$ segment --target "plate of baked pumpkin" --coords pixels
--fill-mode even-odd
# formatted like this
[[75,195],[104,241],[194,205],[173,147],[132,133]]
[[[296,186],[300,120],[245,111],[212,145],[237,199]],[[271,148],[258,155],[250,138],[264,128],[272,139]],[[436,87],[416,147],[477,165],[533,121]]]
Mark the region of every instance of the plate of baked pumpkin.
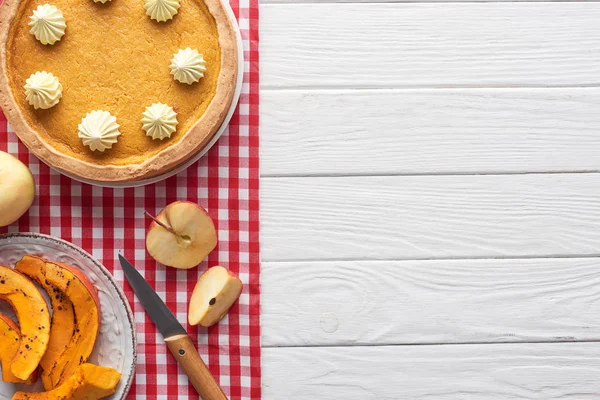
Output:
[[2,370],[2,381],[0,385],[0,399],[27,400],[124,398],[131,387],[136,365],[136,344],[133,315],[123,292],[108,270],[85,251],[63,240],[35,233],[0,234],[0,299],[4,300],[0,305],[0,362]]

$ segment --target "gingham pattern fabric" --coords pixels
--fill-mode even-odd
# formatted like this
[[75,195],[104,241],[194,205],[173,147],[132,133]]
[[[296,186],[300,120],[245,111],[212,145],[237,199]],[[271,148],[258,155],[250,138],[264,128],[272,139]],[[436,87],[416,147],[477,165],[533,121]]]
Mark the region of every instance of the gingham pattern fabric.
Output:
[[[0,228],[0,232],[40,232],[62,238],[80,246],[98,259],[112,272],[123,287],[135,314],[138,345],[138,362],[135,381],[127,399],[195,399],[199,397],[168,351],[160,335],[128,285],[118,264],[117,257],[121,251],[141,272],[182,323],[196,343],[202,356],[230,399],[259,399],[261,395],[259,252],[259,150],[258,0],[230,0],[240,26],[245,48],[245,67],[244,82],[240,103],[227,131],[206,156],[184,172],[158,184],[134,189],[106,189],[78,183],[52,170],[27,151],[0,113],[0,149],[16,156],[30,167],[37,183],[38,195],[31,211],[9,228]],[[186,199],[203,205],[215,221],[219,238],[218,248],[198,268],[182,271],[158,265],[145,251],[145,233],[149,222],[144,216],[144,209],[156,214],[170,202]],[[200,274],[210,266],[223,265],[239,275],[245,286],[239,301],[224,320],[208,330],[187,326],[187,310],[188,300]]]

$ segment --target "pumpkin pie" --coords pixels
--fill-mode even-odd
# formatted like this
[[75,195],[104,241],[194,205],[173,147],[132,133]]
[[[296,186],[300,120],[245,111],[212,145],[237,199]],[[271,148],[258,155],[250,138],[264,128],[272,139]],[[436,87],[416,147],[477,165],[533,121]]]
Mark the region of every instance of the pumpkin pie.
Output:
[[[220,0],[169,0],[166,11],[174,11],[164,17],[164,13],[150,16],[151,7],[138,0],[95,1],[91,0],[6,0],[0,7],[0,104],[17,135],[33,153],[46,163],[64,172],[86,179],[105,182],[130,182],[158,176],[179,166],[197,154],[214,136],[221,125],[233,101],[238,67],[236,34],[227,12]],[[89,115],[111,122],[113,134],[110,146],[92,149],[89,138],[82,140],[81,126]],[[50,13],[60,13],[61,34],[54,38],[32,33],[32,14],[42,6]],[[203,57],[201,79],[196,75],[193,80],[175,79],[173,62],[187,54]],[[32,79],[37,77],[38,82],[47,82],[55,90],[50,103],[37,104],[32,99]],[[164,130],[156,129],[146,120],[161,109],[168,110],[170,123]],[[147,132],[159,131],[158,137]]]

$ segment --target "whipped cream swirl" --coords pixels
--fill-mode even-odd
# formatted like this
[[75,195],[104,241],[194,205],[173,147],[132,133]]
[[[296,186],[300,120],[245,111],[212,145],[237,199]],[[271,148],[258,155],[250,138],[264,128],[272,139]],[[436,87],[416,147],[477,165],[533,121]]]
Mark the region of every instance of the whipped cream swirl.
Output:
[[144,7],[146,10],[146,14],[152,18],[150,19],[160,22],[164,22],[171,19],[178,13],[178,9],[180,8],[180,4],[179,0],[144,0]]
[[191,85],[192,84],[199,81],[203,77],[206,70],[206,64],[202,54],[188,47],[187,49],[181,50],[173,57],[170,68],[171,69],[171,73],[177,81]]
[[58,41],[64,36],[66,28],[66,20],[63,15],[63,14],[57,7],[47,4],[39,6],[30,17],[30,21],[28,25],[31,27],[30,33],[34,35],[43,45],[52,45]]
[[84,145],[89,146],[92,151],[98,151],[103,152],[108,149],[112,148],[113,144],[117,143],[119,134],[121,134],[119,130],[120,125],[116,121],[116,117],[112,116],[109,112],[100,110],[89,112],[87,115],[82,121],[78,128],[78,137],[82,139]]
[[162,103],[156,103],[146,108],[147,109],[143,114],[142,123],[142,127],[146,132],[146,134],[154,139],[158,139],[162,140],[166,138],[170,138],[175,131],[178,124],[177,114],[172,107]]
[[53,107],[58,104],[62,96],[62,86],[60,83],[59,79],[52,74],[45,71],[33,73],[26,81],[24,88],[27,101],[36,109],[48,109]]

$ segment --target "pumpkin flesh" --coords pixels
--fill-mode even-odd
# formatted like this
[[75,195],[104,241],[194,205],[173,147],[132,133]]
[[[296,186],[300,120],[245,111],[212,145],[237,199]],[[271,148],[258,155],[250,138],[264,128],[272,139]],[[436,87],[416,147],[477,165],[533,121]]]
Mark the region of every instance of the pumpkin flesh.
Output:
[[65,380],[63,384],[56,388],[50,391],[37,393],[16,392],[11,400],[61,400],[65,399],[78,400],[94,400],[103,398],[111,395],[115,393],[117,385],[122,375],[117,371],[111,368],[102,367],[86,363],[77,367],[75,373]]
[[75,319],[73,305],[66,295],[55,286],[50,284],[45,278],[45,271],[46,265],[44,260],[38,257],[26,256],[16,264],[15,269],[37,282],[49,295],[52,311],[50,327],[50,338],[46,352],[40,361],[40,365],[44,371],[50,369],[60,356],[66,349],[72,338],[75,328]]
[[50,369],[43,371],[42,379],[46,391],[55,388],[61,384],[74,373],[80,365],[86,362],[93,351],[99,330],[100,322],[100,314],[99,303],[96,289],[82,272],[65,264],[46,262],[46,277],[49,282],[65,293],[73,305],[76,324],[73,336],[65,351],[60,356]]
[[10,268],[0,265],[0,297],[8,302],[16,312],[20,327],[21,337],[18,350],[10,364],[11,371],[18,379],[27,380],[37,368],[40,361],[46,351],[49,342],[50,320],[50,314],[45,300],[35,285],[26,277]]
[[[100,316],[99,303],[96,289],[80,270],[65,264],[45,261],[36,257],[26,256],[17,264],[17,268],[22,268],[22,265],[35,264],[43,275],[44,282],[54,287],[67,297],[73,306],[75,323],[73,334],[65,350],[58,357],[50,367],[43,370],[41,376],[44,388],[49,391],[58,387],[77,371],[78,367],[87,362],[93,350],[98,334],[100,322]],[[41,267],[40,262],[44,262],[45,266]]]
[[2,365],[2,379],[4,382],[15,383],[25,383],[24,381],[16,377],[11,371],[10,365],[12,360],[17,353],[20,343],[20,330],[12,320],[5,315],[0,314],[0,362]]

